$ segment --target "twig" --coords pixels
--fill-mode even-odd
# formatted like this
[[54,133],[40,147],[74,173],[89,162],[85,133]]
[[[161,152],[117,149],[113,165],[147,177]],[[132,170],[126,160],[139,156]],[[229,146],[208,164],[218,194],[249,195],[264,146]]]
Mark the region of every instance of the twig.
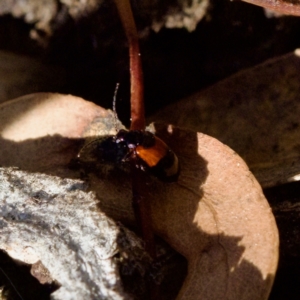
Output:
[[22,296],[20,294],[17,289],[8,276],[0,266],[0,270],[7,279],[17,294],[20,298],[22,300],[24,300]]
[[116,5],[124,28],[129,45],[130,71],[131,93],[131,123],[130,130],[145,130],[145,120],[144,105],[143,92],[144,94],[143,77],[139,45],[138,36],[129,0],[115,0]]
[[[130,69],[131,89],[131,123],[130,130],[145,130],[144,102],[143,95],[143,78],[140,54],[139,51],[139,45],[138,36],[131,8],[129,0],[115,0],[119,13],[129,44]],[[147,179],[145,173],[137,167],[136,169],[134,158],[131,162],[132,184],[132,188],[133,196],[132,203],[136,219],[141,231],[145,243],[145,247],[148,253],[154,258],[156,257],[154,236],[152,226],[150,206],[148,202],[148,194]]]

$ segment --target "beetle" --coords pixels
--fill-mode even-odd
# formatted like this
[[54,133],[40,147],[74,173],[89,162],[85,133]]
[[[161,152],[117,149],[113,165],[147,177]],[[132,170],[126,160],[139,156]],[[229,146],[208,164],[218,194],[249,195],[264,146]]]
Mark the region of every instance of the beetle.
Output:
[[[120,129],[116,135],[94,140],[91,143],[95,144],[93,148],[93,156],[100,160],[118,164],[132,161],[137,169],[138,168],[153,175],[162,181],[167,182],[173,182],[177,181],[179,174],[179,164],[178,159],[174,152],[166,145],[166,143],[149,131],[135,130],[128,130]],[[81,157],[84,149],[90,145],[90,143],[83,147],[78,156]]]

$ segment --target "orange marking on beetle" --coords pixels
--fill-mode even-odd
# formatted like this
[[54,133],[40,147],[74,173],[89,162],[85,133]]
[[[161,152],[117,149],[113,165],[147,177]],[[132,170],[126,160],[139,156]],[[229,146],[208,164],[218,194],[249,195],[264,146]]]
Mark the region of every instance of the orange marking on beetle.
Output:
[[155,138],[155,145],[154,145],[149,148],[144,148],[144,147],[140,145],[136,147],[136,152],[139,157],[144,161],[146,162],[149,167],[153,167],[157,165],[160,160],[166,155],[168,150],[169,150],[168,146],[160,139],[156,137]]

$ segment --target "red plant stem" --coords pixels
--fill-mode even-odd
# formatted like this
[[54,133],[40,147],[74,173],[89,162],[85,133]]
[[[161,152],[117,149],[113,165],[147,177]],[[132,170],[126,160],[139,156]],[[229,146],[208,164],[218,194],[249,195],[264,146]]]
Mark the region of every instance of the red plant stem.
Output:
[[147,198],[148,192],[147,186],[146,184],[147,180],[147,176],[144,171],[136,168],[134,162],[132,162],[131,171],[132,169],[132,189],[133,195],[132,204],[135,216],[138,224],[139,224],[141,233],[145,244],[145,249],[153,259],[156,257],[155,243],[153,231],[152,226],[151,209],[150,204]]
[[143,84],[143,77],[141,63],[141,59],[139,51],[139,44],[137,40],[132,40],[130,43],[130,47],[129,49],[130,53],[131,87],[131,125],[130,130],[145,130],[145,123],[144,102],[143,95],[144,91]]
[[[145,130],[144,102],[143,95],[143,78],[140,54],[139,51],[139,44],[137,31],[134,20],[129,0],[115,0],[116,5],[126,34],[129,45],[131,91],[131,123],[130,130]],[[133,197],[132,202],[136,220],[139,226],[143,238],[145,242],[145,250],[154,258],[156,257],[154,236],[152,227],[151,210],[150,204],[147,198],[149,191],[147,184],[147,177],[144,172],[137,168],[136,167],[136,163],[133,158],[131,162],[132,186]]]
[[[132,178],[132,191],[133,193],[132,204],[135,216],[140,228],[139,228],[145,243],[145,249],[150,256],[154,259],[156,258],[156,252],[154,236],[152,226],[151,209],[149,200],[147,196],[149,192],[146,184],[147,176],[145,172],[141,170],[136,168],[134,161],[131,162]],[[148,279],[146,283],[148,292],[147,300],[158,300],[159,298],[158,286],[152,281]]]
[[131,123],[130,130],[145,130],[145,118],[144,105],[143,92],[144,94],[143,77],[140,52],[139,46],[138,35],[133,16],[129,0],[115,0],[116,5],[124,28],[129,45],[130,71],[131,95]]

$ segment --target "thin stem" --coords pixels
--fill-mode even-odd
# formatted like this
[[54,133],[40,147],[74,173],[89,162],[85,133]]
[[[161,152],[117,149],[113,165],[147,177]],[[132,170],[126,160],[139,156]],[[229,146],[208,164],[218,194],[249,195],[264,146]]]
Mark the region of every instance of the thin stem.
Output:
[[[139,45],[138,36],[129,0],[115,0],[119,13],[127,38],[129,45],[130,71],[131,97],[131,123],[130,130],[145,130],[145,121],[143,91],[143,78]],[[136,167],[136,162],[134,157],[131,160],[132,186],[132,191],[133,195],[132,200],[132,204],[136,220],[145,243],[145,249],[154,260],[156,256],[154,235],[152,227],[151,208],[148,195],[149,195],[149,190],[147,184],[147,176],[143,171]],[[149,299],[158,299],[158,287],[152,282],[148,281]]]
[[0,271],[2,272],[9,282],[17,294],[20,298],[22,300],[23,300],[23,298],[20,294],[17,289],[8,276],[0,266]]
[[[149,191],[146,183],[147,181],[147,176],[145,172],[135,167],[134,161],[131,162],[132,178],[132,190],[133,194],[132,203],[135,216],[136,220],[140,227],[140,231],[143,239],[145,243],[145,249],[154,260],[156,257],[156,252],[154,236],[152,225],[151,209],[150,204],[148,197]],[[147,299],[154,300],[160,299],[159,298],[158,286],[152,281],[148,279],[147,284],[149,294]]]
[[[129,0],[115,0],[116,5],[126,34],[129,45],[130,68],[131,90],[131,130],[145,130],[145,124],[143,90],[143,78],[140,54],[139,51],[139,45],[138,36]],[[136,219],[142,234],[145,244],[146,251],[154,258],[155,256],[155,247],[154,236],[152,228],[151,211],[150,203],[148,201],[148,188],[146,183],[147,179],[145,173],[135,166],[136,163],[134,159],[131,161],[132,179],[132,188],[133,196],[132,203]]]
[[149,254],[153,258],[157,257],[156,256],[155,244],[153,231],[152,226],[151,209],[149,201],[148,196],[149,191],[146,183],[147,181],[147,177],[144,171],[136,168],[134,162],[131,163],[132,177],[132,191],[133,193],[132,204],[136,220],[139,225],[142,237],[145,243],[145,249]]
[[124,28],[129,45],[130,71],[131,95],[131,123],[130,130],[145,130],[145,118],[144,105],[143,92],[144,94],[143,77],[140,52],[139,46],[138,35],[133,16],[129,0],[115,0],[116,5]]

